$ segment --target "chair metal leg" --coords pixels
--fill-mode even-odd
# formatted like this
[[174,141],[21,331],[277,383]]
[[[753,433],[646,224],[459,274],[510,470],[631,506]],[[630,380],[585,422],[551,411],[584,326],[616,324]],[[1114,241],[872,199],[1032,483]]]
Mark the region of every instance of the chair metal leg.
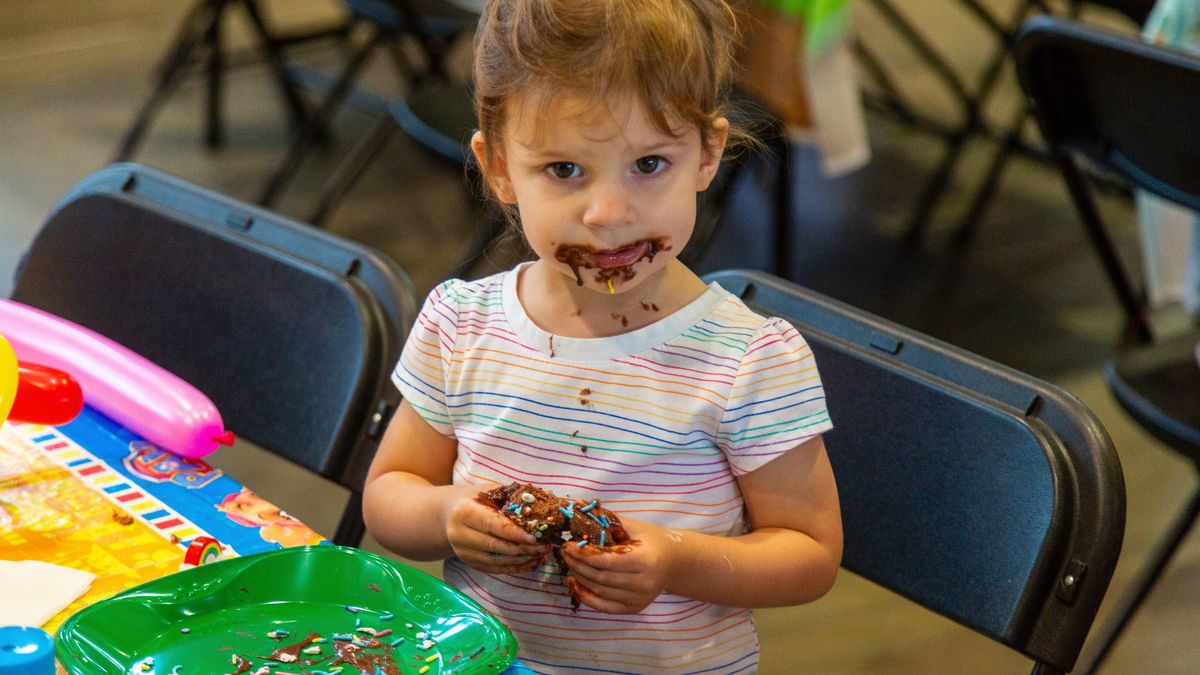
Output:
[[[966,2],[967,6],[974,9],[976,13],[995,34],[1001,43],[1001,47],[993,56],[981,75],[975,96],[964,100],[966,120],[958,133],[951,138],[946,157],[939,169],[929,181],[918,202],[904,243],[911,248],[919,244],[928,226],[936,203],[944,192],[970,137],[985,131],[986,127],[982,114],[982,106],[998,84],[1003,66],[1010,56],[1011,29],[1007,30],[974,2]],[[1018,26],[1032,9],[1033,2],[1027,0],[1017,8],[1009,22],[1009,26]],[[990,192],[994,184],[986,187]]]
[[222,41],[221,17],[232,2],[238,1],[245,7],[257,35],[260,51],[270,67],[283,96],[294,125],[299,127],[307,116],[307,107],[287,71],[282,51],[282,44],[336,34],[334,30],[319,32],[284,40],[275,38],[268,29],[255,0],[200,0],[190,11],[183,23],[167,56],[159,67],[155,88],[135,117],[135,121],[120,143],[113,162],[125,161],[133,155],[158,108],[180,82],[200,50],[207,50],[205,67],[206,77],[204,143],[211,148],[220,147],[224,136],[221,114],[224,74],[229,64]]
[[191,9],[166,57],[158,68],[158,76],[153,90],[135,116],[135,120],[119,144],[112,162],[127,161],[137,148],[158,108],[180,82],[183,72],[190,63],[194,52],[200,45],[209,31],[209,25],[217,20],[221,6],[212,0],[201,0]]
[[1066,675],[1062,671],[1047,664],[1039,662],[1036,662],[1031,671],[1031,675]]
[[275,206],[284,187],[293,178],[305,155],[317,139],[321,130],[326,128],[334,115],[348,94],[355,79],[377,46],[385,37],[382,31],[376,28],[359,49],[352,54],[341,74],[319,106],[297,132],[282,162],[271,177],[257,201],[260,205],[270,208]]
[[926,38],[901,14],[890,4],[885,0],[869,0],[871,4],[889,21],[891,26],[907,41],[916,53],[953,92],[961,100],[970,100],[971,98],[960,78],[939,55]]
[[1150,593],[1171,559],[1190,531],[1200,513],[1200,488],[1193,493],[1188,503],[1173,522],[1167,534],[1149,558],[1127,593],[1121,599],[1111,618],[1103,627],[1093,643],[1095,647],[1095,655],[1077,670],[1082,673],[1093,672],[1100,667],[1134,614]]
[[960,222],[955,236],[954,247],[960,251],[966,248],[974,239],[984,212],[990,203],[1001,178],[1005,166],[1020,142],[1021,132],[1029,113],[1028,108],[1022,108],[1008,135],[999,142],[983,181],[978,188],[965,214]]
[[207,70],[205,142],[210,149],[215,149],[222,144],[224,135],[221,118],[222,78],[224,67],[224,57],[221,41],[221,21],[224,9],[227,5],[227,0],[219,0],[204,40],[208,49]]
[[918,126],[919,120],[913,111],[905,104],[898,88],[877,57],[859,39],[853,39],[853,46],[858,62],[883,92],[881,100],[882,104],[903,123],[910,126]]
[[1153,341],[1147,313],[1146,303],[1134,289],[1134,285],[1121,260],[1112,241],[1103,225],[1089,190],[1086,179],[1072,159],[1061,153],[1055,153],[1054,158],[1067,184],[1068,189],[1091,242],[1126,314],[1129,330],[1133,337],[1144,343]]
[[268,30],[261,11],[254,0],[243,0],[243,4],[258,36],[260,46],[263,56],[274,75],[276,83],[292,118],[294,129],[302,126],[308,116],[308,109],[290,77],[283,54],[280,41]]
[[[999,76],[1010,52],[1009,44],[1013,30],[1035,7],[1045,7],[1039,0],[1026,0],[1018,5],[1006,27],[973,0],[965,0],[962,4],[995,34],[1001,45],[986,66],[975,87],[976,91],[972,94],[962,80],[950,67],[917,29],[885,0],[871,0],[871,4],[880,12],[959,101],[963,107],[964,121],[960,126],[947,134],[947,145],[943,156],[935,172],[929,177],[918,198],[908,225],[904,241],[906,247],[913,248],[920,244],[930,224],[934,210],[948,186],[969,139],[987,129],[981,112],[982,106],[999,81]],[[867,53],[866,65],[879,81],[882,70],[878,63],[873,64],[868,51],[859,48],[860,57]],[[913,114],[895,101],[903,117],[913,118]],[[885,90],[894,89],[885,79],[881,85]]]
[[329,214],[361,176],[367,167],[385,146],[387,141],[399,127],[390,115],[385,115],[379,119],[354,147],[326,184],[318,200],[318,205],[307,221],[314,226],[322,227]]

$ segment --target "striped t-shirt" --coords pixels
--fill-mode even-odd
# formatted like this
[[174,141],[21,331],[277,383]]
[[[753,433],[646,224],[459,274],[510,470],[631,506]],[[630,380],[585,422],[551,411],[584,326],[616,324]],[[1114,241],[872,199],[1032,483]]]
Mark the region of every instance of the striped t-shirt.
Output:
[[[823,391],[809,346],[793,327],[781,319],[760,317],[715,283],[689,305],[645,327],[617,336],[591,339],[560,337],[543,331],[528,318],[517,296],[517,269],[472,282],[449,280],[430,293],[392,377],[406,399],[434,429],[457,440],[458,455],[452,471],[454,484],[525,482],[567,497],[597,499],[618,514],[672,528],[725,536],[742,535],[747,529],[742,497],[735,479],[831,427]],[[574,611],[552,556],[544,567],[526,574],[494,575],[473,570],[455,557],[445,562],[444,577],[502,620],[518,638],[522,662],[540,672],[691,672],[736,673],[756,670],[759,647],[750,612],[664,593],[638,615],[609,615],[584,606]]]

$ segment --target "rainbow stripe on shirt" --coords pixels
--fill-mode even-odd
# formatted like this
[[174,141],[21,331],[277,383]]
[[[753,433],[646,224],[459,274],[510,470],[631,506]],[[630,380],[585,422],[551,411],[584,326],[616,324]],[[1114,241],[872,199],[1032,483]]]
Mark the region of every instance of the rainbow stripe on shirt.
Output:
[[[740,535],[748,529],[737,478],[832,427],[816,365],[807,343],[786,320],[761,317],[715,283],[691,304],[640,329],[609,338],[570,338],[549,334],[528,319],[517,296],[518,269],[471,282],[450,279],[430,292],[392,377],[404,396],[430,425],[459,443],[453,479],[456,484],[526,482],[567,497],[598,498],[614,512],[667,527],[724,536]],[[486,575],[453,558],[446,563],[444,576],[507,624],[519,640],[521,661],[538,671],[592,673],[641,672],[749,673],[757,669],[758,641],[749,611],[664,594],[638,615],[608,615],[583,606],[573,611],[553,559],[535,572],[517,575]]]

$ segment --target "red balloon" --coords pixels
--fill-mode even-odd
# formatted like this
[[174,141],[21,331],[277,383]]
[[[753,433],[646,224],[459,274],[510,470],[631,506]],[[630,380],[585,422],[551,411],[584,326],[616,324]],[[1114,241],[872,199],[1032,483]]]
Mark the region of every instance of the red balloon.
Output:
[[83,397],[80,385],[71,375],[58,369],[31,363],[19,362],[17,387],[9,419],[15,421],[51,425],[59,425],[72,421],[83,408]]

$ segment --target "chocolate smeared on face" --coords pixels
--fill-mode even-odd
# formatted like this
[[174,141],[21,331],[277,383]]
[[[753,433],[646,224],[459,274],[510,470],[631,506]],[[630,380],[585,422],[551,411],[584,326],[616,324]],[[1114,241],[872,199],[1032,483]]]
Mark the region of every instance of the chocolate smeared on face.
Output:
[[559,262],[570,266],[579,287],[584,284],[580,269],[596,269],[595,281],[600,284],[604,284],[611,280],[629,281],[636,273],[633,267],[643,259],[652,262],[659,251],[671,251],[671,247],[666,245],[666,236],[646,239],[641,239],[622,249],[640,247],[643,251],[637,259],[627,264],[613,267],[598,268],[592,261],[591,256],[602,251],[592,246],[561,244],[556,248],[555,259]]

